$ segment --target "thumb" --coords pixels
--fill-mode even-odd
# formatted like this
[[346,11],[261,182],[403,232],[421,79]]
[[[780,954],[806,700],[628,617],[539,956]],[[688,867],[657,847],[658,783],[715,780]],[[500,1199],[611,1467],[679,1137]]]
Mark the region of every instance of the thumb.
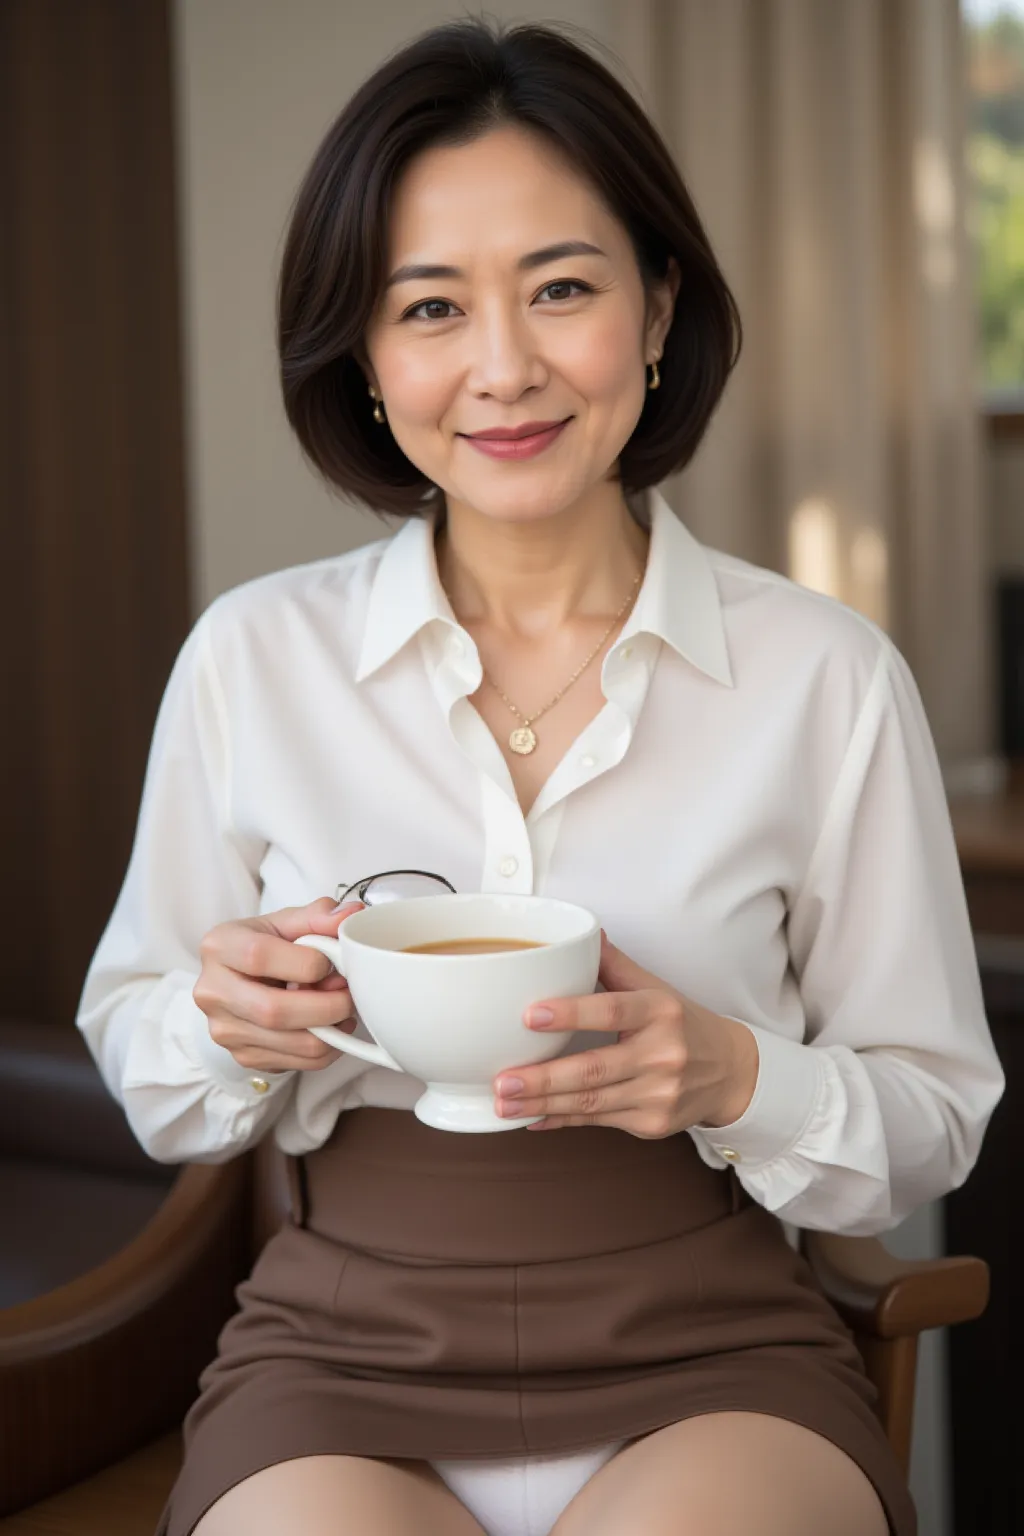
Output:
[[346,919],[362,909],[365,904],[356,900],[350,901],[339,907],[328,898],[322,898],[304,909],[308,925],[307,931],[332,937],[337,937],[339,927]]
[[602,938],[599,979],[607,991],[620,992],[645,990],[658,985],[658,980],[610,942],[602,928]]
[[351,902],[338,909],[330,897],[324,897],[307,905],[280,909],[253,920],[253,925],[275,934],[284,939],[293,942],[301,936],[312,933],[333,937],[337,936],[339,924],[354,912],[361,909],[363,903]]

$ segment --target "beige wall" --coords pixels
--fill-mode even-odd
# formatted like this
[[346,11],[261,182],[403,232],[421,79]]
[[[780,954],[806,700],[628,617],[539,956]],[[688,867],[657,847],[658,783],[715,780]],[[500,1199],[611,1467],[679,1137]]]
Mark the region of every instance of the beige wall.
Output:
[[[387,0],[386,5],[356,4],[354,0],[176,0],[176,35],[188,433],[194,605],[198,611],[223,589],[263,572],[335,553],[381,536],[386,527],[373,516],[333,499],[304,463],[284,419],[275,370],[272,306],[276,264],[289,206],[301,176],[324,130],[356,86],[387,54],[422,30],[466,11],[425,0]],[[551,0],[514,6],[491,2],[485,12],[506,19],[568,21],[604,35],[607,0]]]

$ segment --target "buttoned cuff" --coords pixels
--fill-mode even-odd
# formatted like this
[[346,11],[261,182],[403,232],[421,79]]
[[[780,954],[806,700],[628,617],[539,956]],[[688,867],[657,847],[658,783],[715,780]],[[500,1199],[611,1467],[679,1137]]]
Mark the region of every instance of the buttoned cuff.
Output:
[[786,1154],[800,1141],[815,1112],[825,1090],[824,1063],[814,1048],[738,1019],[755,1037],[759,1055],[758,1074],[753,1097],[744,1114],[730,1125],[692,1127],[706,1145],[725,1164],[752,1166],[764,1165]]
[[218,1086],[229,1092],[255,1102],[265,1100],[294,1076],[294,1071],[272,1072],[257,1072],[238,1063],[229,1051],[215,1042],[210,1033],[208,1020],[188,990],[177,993],[165,1019],[166,1026],[177,1040],[183,1053]]

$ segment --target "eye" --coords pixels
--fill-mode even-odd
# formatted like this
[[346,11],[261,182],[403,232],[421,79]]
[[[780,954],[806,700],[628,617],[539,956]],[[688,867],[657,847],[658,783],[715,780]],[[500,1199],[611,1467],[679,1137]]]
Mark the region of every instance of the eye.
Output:
[[455,307],[450,301],[433,298],[421,302],[404,313],[401,318],[405,320],[413,318],[436,319],[444,320],[450,317],[446,315],[420,316],[419,311],[437,306],[451,309]]
[[[590,285],[576,280],[554,280],[542,289],[542,293],[554,289],[566,289],[575,288],[584,293],[595,291]],[[561,301],[576,296],[569,294],[562,294]],[[557,297],[553,302],[560,302]]]
[[[428,323],[447,320],[451,316],[447,314],[421,314],[421,311],[444,309],[452,310],[457,308],[452,302],[438,298],[433,298],[423,301],[412,307],[401,316],[401,320],[422,319]],[[576,280],[553,280],[540,291],[543,294],[553,289],[558,290],[575,289],[582,293],[590,293],[594,291],[592,285]],[[563,293],[554,297],[550,302],[555,303],[563,302],[577,295],[571,293]]]

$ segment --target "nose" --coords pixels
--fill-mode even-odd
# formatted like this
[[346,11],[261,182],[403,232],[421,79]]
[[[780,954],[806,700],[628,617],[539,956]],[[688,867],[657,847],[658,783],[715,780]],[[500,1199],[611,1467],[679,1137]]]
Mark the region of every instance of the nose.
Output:
[[515,400],[530,387],[540,387],[548,375],[528,323],[515,307],[497,304],[480,317],[472,329],[472,359],[467,378],[467,386],[474,393],[508,401]]

